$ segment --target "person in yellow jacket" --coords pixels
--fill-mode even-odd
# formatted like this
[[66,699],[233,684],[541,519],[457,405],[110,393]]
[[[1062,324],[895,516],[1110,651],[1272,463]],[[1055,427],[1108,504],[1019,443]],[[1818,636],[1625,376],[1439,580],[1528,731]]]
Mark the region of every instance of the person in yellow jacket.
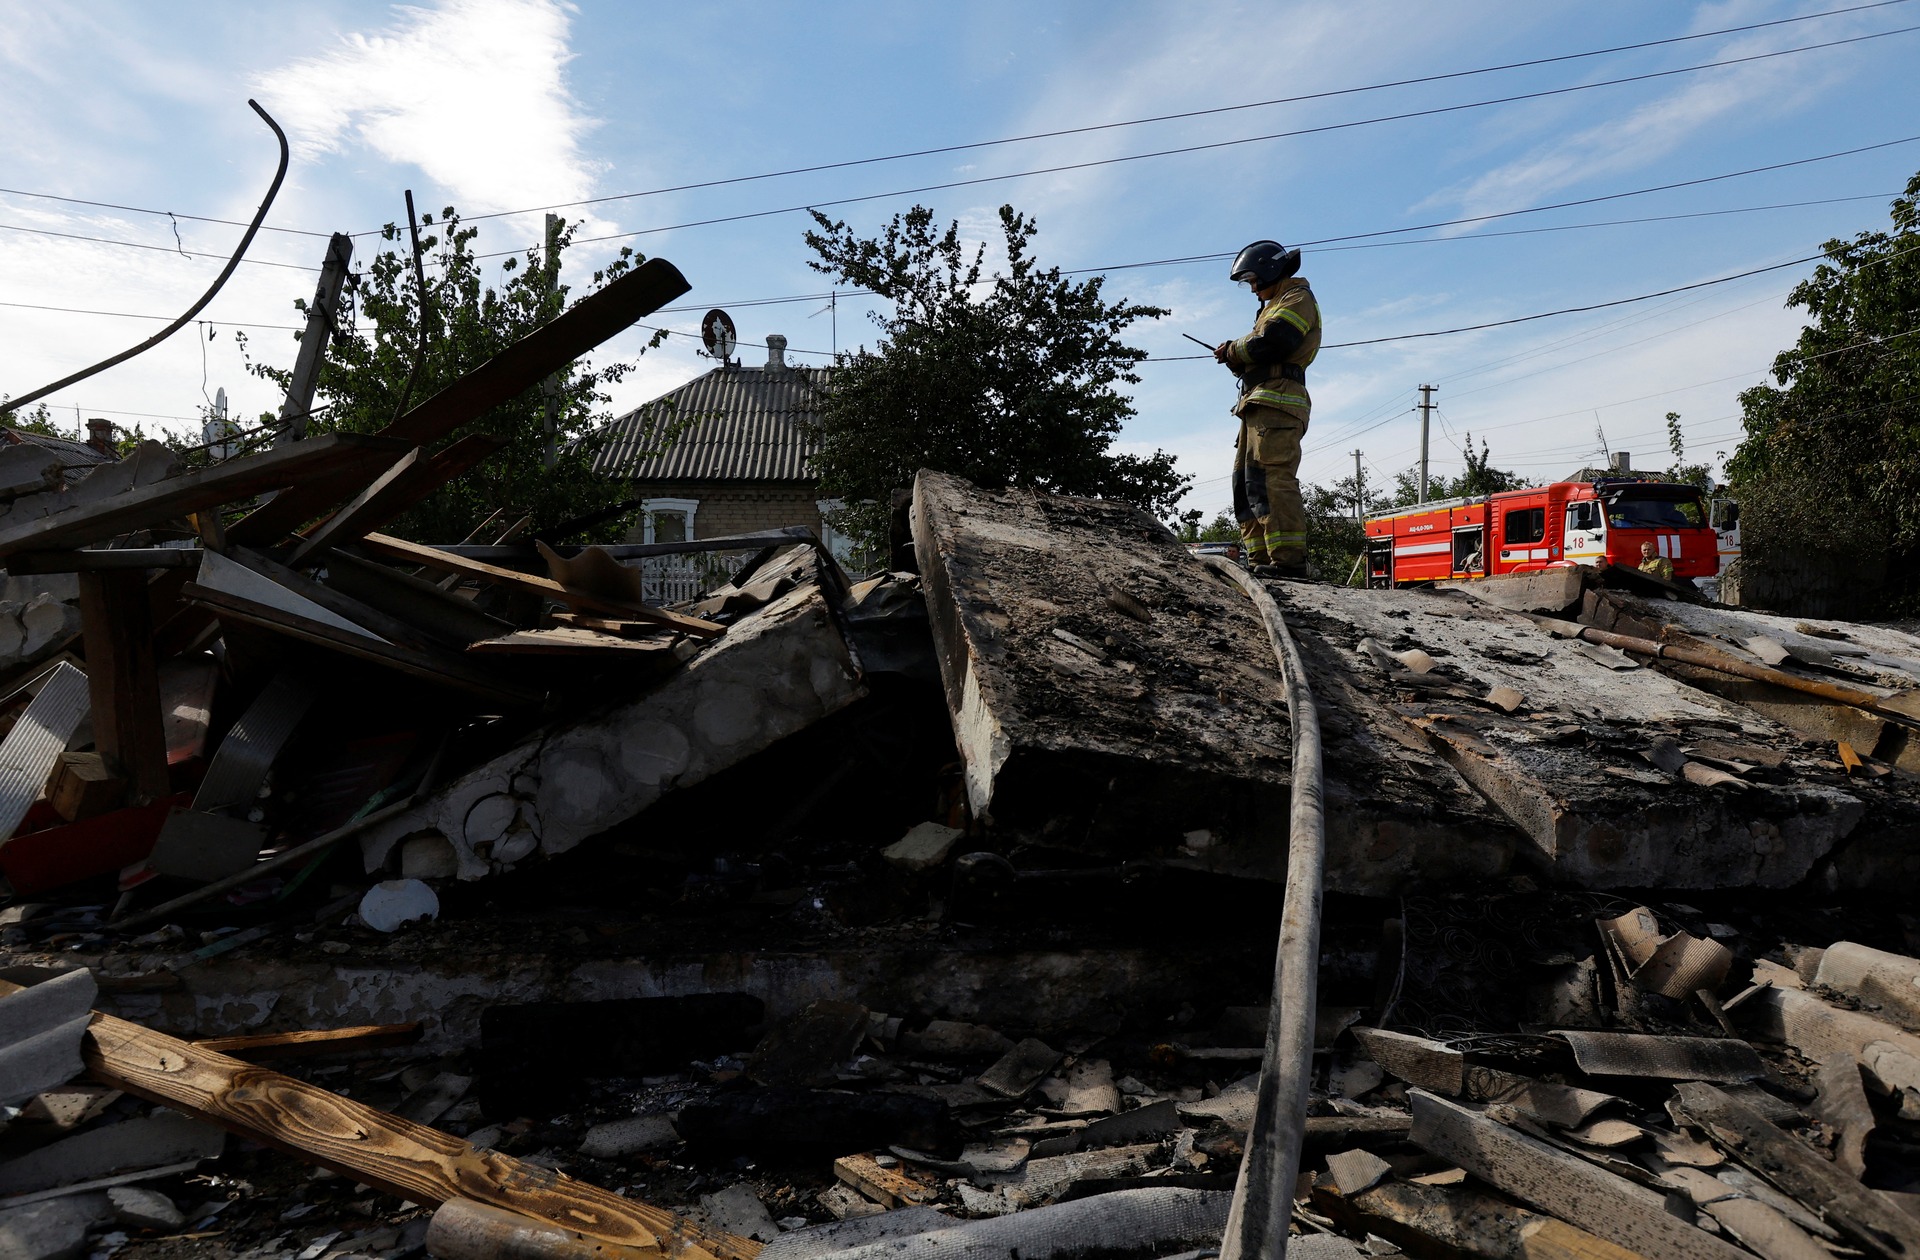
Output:
[[1298,481],[1301,447],[1310,417],[1310,398],[1304,380],[1321,344],[1321,318],[1308,282],[1297,276],[1301,254],[1269,239],[1248,244],[1235,259],[1229,275],[1237,283],[1246,283],[1262,303],[1251,334],[1215,347],[1214,357],[1238,376],[1241,395],[1231,411],[1240,419],[1233,477],[1235,513],[1255,572],[1266,577],[1306,577],[1306,517]]

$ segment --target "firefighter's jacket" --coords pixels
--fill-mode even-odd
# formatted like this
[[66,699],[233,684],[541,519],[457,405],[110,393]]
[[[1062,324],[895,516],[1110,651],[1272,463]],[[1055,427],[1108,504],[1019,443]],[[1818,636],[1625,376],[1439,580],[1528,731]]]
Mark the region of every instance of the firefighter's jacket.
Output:
[[1249,408],[1256,406],[1274,407],[1304,423],[1310,418],[1310,399],[1305,383],[1305,369],[1314,360],[1321,343],[1321,318],[1307,280],[1295,277],[1282,281],[1278,292],[1262,306],[1251,334],[1229,343],[1226,362],[1240,379],[1241,395],[1232,412],[1243,417]]

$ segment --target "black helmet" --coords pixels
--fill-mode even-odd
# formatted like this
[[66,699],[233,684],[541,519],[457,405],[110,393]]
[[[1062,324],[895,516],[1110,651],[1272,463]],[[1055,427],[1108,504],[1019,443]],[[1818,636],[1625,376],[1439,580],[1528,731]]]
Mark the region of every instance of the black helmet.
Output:
[[1295,274],[1299,269],[1301,258],[1299,249],[1289,251],[1280,243],[1270,240],[1261,240],[1249,244],[1241,250],[1232,263],[1230,278],[1236,282],[1254,282],[1258,288],[1265,288]]

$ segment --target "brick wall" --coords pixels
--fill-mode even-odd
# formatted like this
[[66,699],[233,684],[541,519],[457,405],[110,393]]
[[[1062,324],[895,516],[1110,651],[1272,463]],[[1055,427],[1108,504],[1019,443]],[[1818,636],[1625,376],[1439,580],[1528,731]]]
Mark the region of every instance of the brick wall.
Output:
[[[810,483],[760,483],[716,482],[708,483],[662,483],[637,487],[634,493],[652,498],[687,499],[699,502],[694,519],[694,537],[703,538],[761,531],[799,525],[818,531],[822,526],[815,502],[816,488]],[[643,525],[637,520],[631,532],[631,541],[641,541]]]

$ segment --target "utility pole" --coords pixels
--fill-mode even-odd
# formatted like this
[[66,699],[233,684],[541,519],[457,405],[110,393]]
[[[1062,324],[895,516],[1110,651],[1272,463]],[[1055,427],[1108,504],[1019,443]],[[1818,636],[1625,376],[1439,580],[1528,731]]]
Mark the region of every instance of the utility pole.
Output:
[[[546,319],[551,321],[558,313],[559,238],[563,222],[558,215],[548,212],[545,216],[544,275],[546,291]],[[557,416],[561,392],[559,374],[554,373],[541,382],[545,404],[544,425],[544,466],[551,468],[558,462],[557,435]]]
[[1422,417],[1418,485],[1418,502],[1423,503],[1428,501],[1430,416],[1434,406],[1431,400],[1435,387],[1423,383],[1419,388],[1423,399],[1418,405]]
[[1364,476],[1362,466],[1362,450],[1357,449],[1352,452],[1355,462],[1355,496],[1354,515],[1357,522],[1363,518],[1365,497],[1364,486]]
[[286,398],[279,413],[280,431],[275,441],[276,446],[297,441],[304,437],[320,370],[338,315],[340,293],[346,279],[353,250],[352,239],[345,234],[335,233],[331,237],[316,290],[307,312],[307,323],[301,339]]

